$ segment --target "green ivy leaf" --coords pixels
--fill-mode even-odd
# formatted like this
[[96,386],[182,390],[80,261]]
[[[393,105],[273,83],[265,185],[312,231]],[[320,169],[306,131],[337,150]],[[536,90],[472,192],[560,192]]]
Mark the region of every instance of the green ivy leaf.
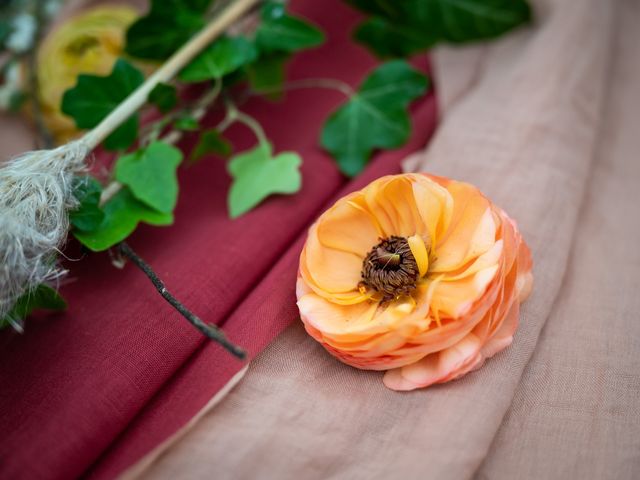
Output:
[[20,91],[15,91],[11,93],[9,100],[8,109],[9,113],[14,113],[18,114],[26,102],[29,98],[29,95],[27,93]]
[[66,309],[67,305],[65,301],[56,290],[44,284],[41,284],[31,291],[26,293],[19,298],[10,312],[0,319],[0,329],[12,325],[21,330],[22,321],[35,310],[42,310],[61,311]]
[[126,120],[126,121],[104,140],[104,149],[111,151],[120,151],[125,150],[131,146],[135,141],[137,137],[139,122],[137,113]]
[[289,55],[284,53],[273,53],[266,55],[261,55],[257,60],[246,67],[249,82],[253,90],[257,92],[268,90],[273,91],[278,89],[284,84],[285,78],[285,68],[286,62],[289,58]]
[[363,12],[368,14],[392,17],[398,17],[404,10],[404,5],[408,0],[396,0],[392,1],[386,0],[345,0],[346,3],[350,4]]
[[173,109],[177,103],[178,100],[177,91],[175,87],[171,85],[163,83],[159,83],[150,93],[148,98],[149,102],[155,105],[162,113],[166,113]]
[[229,156],[232,152],[232,146],[229,141],[222,137],[216,129],[210,129],[205,131],[201,134],[198,142],[191,153],[190,162],[195,162],[207,154],[217,154],[224,157]]
[[5,43],[9,36],[10,36],[12,28],[10,21],[7,19],[3,19],[1,20],[0,21],[0,48],[4,48],[5,47]]
[[[142,72],[123,59],[118,59],[114,65],[112,72],[106,77],[82,74],[78,76],[76,85],[64,93],[62,104],[62,111],[73,118],[77,127],[81,129],[91,129],[97,125],[131,93],[144,82],[144,76]],[[138,122],[138,114],[134,114],[112,133],[105,141],[105,148],[112,150],[126,149],[134,142],[137,136]]]
[[377,68],[368,76],[354,95],[327,119],[321,134],[321,145],[334,156],[342,172],[349,176],[357,175],[365,166],[374,148],[397,148],[406,142],[410,133],[410,120],[407,110],[408,104],[426,91],[428,84],[427,78],[404,61],[398,60],[383,64]]
[[211,0],[152,0],[149,13],[132,24],[126,32],[126,52],[132,56],[152,60],[163,60],[167,58],[185,43],[196,33],[204,27],[206,22],[204,14],[211,4]]
[[194,131],[200,128],[198,120],[194,117],[185,115],[180,117],[174,122],[173,127],[179,130],[188,131]]
[[178,184],[176,172],[178,166],[182,160],[183,156],[180,150],[164,142],[156,141],[137,151],[119,158],[115,166],[115,178],[121,183],[128,186],[135,198],[149,207],[163,213],[171,213],[176,205],[178,193]]
[[393,57],[406,57],[421,50],[425,50],[437,43],[437,39],[428,31],[406,25],[401,25],[391,22],[384,18],[374,17],[362,22],[356,29],[354,33],[354,38],[361,43],[367,46],[377,55],[382,58]]
[[162,4],[166,7],[167,5],[172,4],[180,6],[186,6],[192,11],[199,12],[203,14],[208,10],[213,0],[163,0]]
[[273,157],[272,146],[269,142],[262,142],[252,149],[241,153],[233,157],[228,164],[228,169],[233,179],[233,183],[229,192],[228,199],[230,217],[235,218],[249,211],[272,193],[291,194],[296,192],[300,189],[302,180],[299,168],[302,162],[299,154],[292,152],[283,152]]
[[79,203],[78,207],[69,213],[69,218],[72,225],[79,230],[90,231],[96,229],[101,223],[104,217],[104,212],[99,208],[100,196],[102,191],[102,187],[98,181],[91,176],[87,175],[88,176],[74,177],[73,192],[74,196]]
[[431,47],[440,42],[447,42],[456,44],[495,38],[520,25],[529,21],[531,17],[531,10],[527,0],[398,0],[394,2],[362,0],[346,0],[351,4],[362,11],[372,14],[372,18],[366,20],[356,29],[355,38],[381,57],[405,56]]
[[261,16],[262,20],[257,30],[255,39],[258,47],[262,52],[292,52],[317,46],[323,43],[325,39],[324,33],[319,28],[304,20],[286,13],[284,5],[279,2],[266,2],[262,8]]
[[125,239],[132,233],[141,221],[152,225],[163,226],[173,224],[173,214],[159,212],[148,207],[136,199],[127,187],[123,187],[103,206],[104,218],[99,227],[89,232],[83,231],[72,231],[73,235],[84,245],[94,251],[103,251]]
[[185,82],[200,82],[213,79],[218,79],[226,75],[255,60],[258,54],[256,47],[250,41],[243,37],[222,37],[207,48],[201,53],[188,65],[179,73],[179,79]]

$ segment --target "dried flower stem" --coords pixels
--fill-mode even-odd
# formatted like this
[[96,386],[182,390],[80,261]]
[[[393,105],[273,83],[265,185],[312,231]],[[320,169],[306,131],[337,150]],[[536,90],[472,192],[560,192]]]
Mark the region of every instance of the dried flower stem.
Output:
[[94,148],[136,111],[145,103],[150,92],[160,83],[169,81],[199,53],[251,8],[257,4],[259,0],[235,0],[217,15],[214,20],[181,48],[159,68],[139,87],[121,103],[93,129],[86,133],[81,139],[90,149]]
[[246,353],[243,349],[229,341],[223,331],[216,326],[207,324],[189,310],[168,291],[162,281],[153,270],[141,257],[136,254],[126,242],[121,242],[118,246],[118,251],[132,261],[137,267],[141,269],[150,280],[164,299],[196,328],[211,340],[215,341],[228,351],[238,358],[242,360],[246,358]]

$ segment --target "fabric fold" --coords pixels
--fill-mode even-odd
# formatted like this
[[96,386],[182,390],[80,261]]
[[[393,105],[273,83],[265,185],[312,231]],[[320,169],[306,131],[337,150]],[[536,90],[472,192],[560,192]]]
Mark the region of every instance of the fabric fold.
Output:
[[[144,274],[128,264],[122,271],[112,267],[108,253],[85,256],[77,247],[65,253],[79,262],[70,262],[71,273],[60,291],[70,304],[67,313],[30,319],[24,336],[8,331],[0,332],[0,431],[4,434],[0,446],[0,476],[10,478],[74,478],[97,466],[105,452],[127,438],[130,428],[162,394],[165,386],[182,375],[186,365],[199,354],[207,340],[161,299]],[[340,92],[295,90],[276,102],[253,98],[241,106],[263,125],[276,151],[297,150],[304,159],[302,167],[303,189],[294,196],[272,196],[255,210],[236,220],[228,219],[226,200],[230,180],[224,160],[207,157],[195,165],[179,169],[181,192],[173,226],[162,229],[141,225],[128,242],[157,271],[173,294],[206,322],[225,325],[231,314],[243,304],[322,207],[347,181],[330,157],[318,148],[318,134],[325,119],[345,97]],[[298,54],[288,67],[289,79],[331,77],[356,86],[377,61],[349,39],[350,32],[360,18],[357,12],[336,1],[334,11],[314,1],[293,1],[292,9],[325,28],[329,40],[323,47]],[[104,470],[111,477],[184,425],[243,365],[221,349],[207,348],[206,381],[198,377],[192,387],[198,394],[163,416],[150,412],[157,429],[148,428],[135,438],[137,449],[127,442],[117,470]],[[235,342],[251,348],[254,356],[276,335],[278,326],[251,330],[228,326],[229,337]],[[255,144],[254,134],[241,126],[232,126],[226,134],[239,152]],[[423,144],[432,131],[434,118],[432,104],[427,126],[418,132],[414,149]],[[181,145],[187,154],[197,139],[189,135]],[[213,126],[219,121],[214,112],[203,124]],[[395,152],[395,165],[409,152]],[[242,320],[253,326],[260,320],[247,317]]]
[[[455,382],[403,395],[383,389],[378,373],[358,371],[334,361],[295,324],[282,334],[253,364],[242,383],[226,399],[145,473],[148,478],[171,478],[180,472],[194,478],[206,478],[212,464],[219,478],[419,478],[458,479],[471,477],[482,463],[501,422],[514,397],[519,380],[560,291],[591,166],[601,115],[611,49],[615,3],[586,0],[579,2],[537,2],[535,25],[486,48],[481,59],[452,97],[438,132],[426,152],[414,155],[406,164],[408,170],[423,171],[471,182],[516,219],[533,252],[535,285],[532,296],[524,305],[513,345],[486,363],[482,369]],[[438,71],[441,89],[458,73],[453,69]],[[457,55],[456,49],[442,55]]]

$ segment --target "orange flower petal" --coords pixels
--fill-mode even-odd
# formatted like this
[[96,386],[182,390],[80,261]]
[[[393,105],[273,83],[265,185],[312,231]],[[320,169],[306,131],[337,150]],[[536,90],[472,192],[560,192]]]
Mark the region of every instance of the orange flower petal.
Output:
[[297,304],[304,322],[308,323],[326,335],[337,335],[345,341],[360,339],[362,334],[370,335],[384,332],[388,329],[382,324],[372,321],[379,304],[373,302],[364,302],[353,305],[339,305],[324,299],[314,293],[310,293],[299,298]]
[[385,237],[393,235],[402,236],[409,236],[419,232],[422,222],[413,194],[413,185],[410,179],[403,176],[388,176],[375,181],[364,190],[367,207],[379,222]]
[[466,313],[477,299],[481,297],[489,284],[494,278],[499,269],[499,265],[492,265],[481,270],[469,277],[454,281],[442,281],[438,286],[434,294],[433,302],[442,316],[447,316],[453,318],[458,318]]
[[361,194],[354,194],[338,202],[318,221],[317,234],[320,241],[324,246],[354,254],[360,257],[362,261],[370,249],[378,242],[378,238],[382,236],[382,232],[371,214],[360,204],[364,203]]
[[498,264],[502,259],[504,241],[501,239],[494,243],[492,247],[474,260],[467,267],[456,273],[447,273],[443,275],[443,280],[449,282],[460,280],[475,274],[485,269]]
[[317,233],[317,224],[310,231],[305,248],[306,270],[317,285],[327,292],[336,293],[342,293],[357,290],[357,285],[361,278],[362,257],[354,253],[327,247],[320,242]]
[[482,343],[478,337],[471,333],[453,346],[432,354],[412,364],[388,371],[383,378],[384,384],[390,389],[404,391],[425,387],[435,383],[439,383],[456,378],[479,366],[483,359],[481,353]]
[[435,252],[436,258],[432,264],[431,271],[436,272],[443,272],[454,270],[470,260],[484,253],[492,247],[496,238],[496,225],[491,207],[487,199],[476,189],[470,185],[459,182],[452,182],[448,188],[453,197],[454,207],[452,218],[449,228],[436,246]]
[[426,231],[423,235],[429,234],[430,240],[430,246],[435,246],[444,233],[449,227],[453,211],[453,198],[449,192],[443,187],[425,175],[415,175],[416,180],[412,186],[415,202]]

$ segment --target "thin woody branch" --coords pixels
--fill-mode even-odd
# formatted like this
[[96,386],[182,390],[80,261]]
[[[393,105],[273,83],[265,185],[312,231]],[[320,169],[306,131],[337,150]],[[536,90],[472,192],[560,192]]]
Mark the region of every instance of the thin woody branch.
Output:
[[140,256],[136,254],[126,242],[121,242],[117,247],[118,251],[130,260],[145,273],[162,297],[188,321],[202,333],[210,339],[218,343],[233,355],[242,360],[246,358],[246,352],[240,347],[230,342],[222,330],[215,326],[207,324],[189,310],[169,292],[162,281],[153,270]]

